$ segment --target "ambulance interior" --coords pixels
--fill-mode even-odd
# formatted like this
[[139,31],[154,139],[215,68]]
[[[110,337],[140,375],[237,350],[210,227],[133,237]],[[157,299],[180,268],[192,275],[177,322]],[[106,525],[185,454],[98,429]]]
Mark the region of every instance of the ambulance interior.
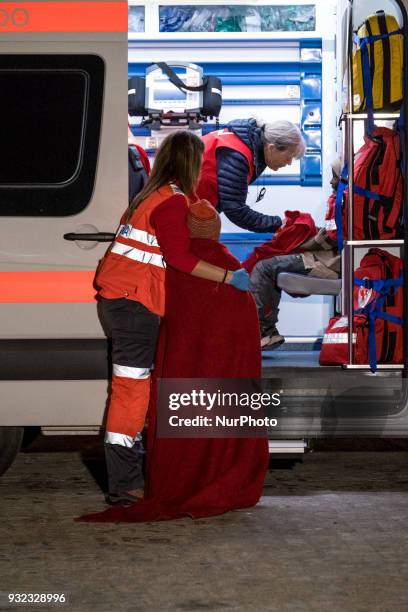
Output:
[[[158,6],[154,3],[141,7],[139,3],[130,4],[131,25],[136,33],[129,32],[129,77],[144,77],[148,65],[146,57],[152,62],[184,62],[185,58],[203,68],[204,73],[218,76],[222,82],[222,107],[218,120],[210,119],[202,124],[202,135],[223,127],[232,119],[254,117],[268,123],[278,119],[288,119],[300,126],[307,145],[305,157],[276,172],[268,169],[249,187],[247,205],[261,212],[283,216],[286,210],[300,210],[310,213],[318,226],[323,225],[327,199],[330,194],[331,162],[338,157],[343,161],[363,145],[367,124],[367,113],[348,121],[344,113],[349,102],[348,75],[353,72],[349,64],[348,41],[367,17],[381,10],[396,18],[401,28],[406,28],[406,11],[402,2],[391,0],[373,0],[297,2],[262,3],[262,7],[237,1],[228,8],[212,2],[198,2],[193,6],[184,0],[176,5],[165,0]],[[379,246],[398,257],[402,257],[403,235],[396,241],[354,244],[350,255],[343,253],[341,277],[337,282],[284,273],[279,275],[278,284],[282,289],[278,327],[286,343],[274,351],[263,351],[263,376],[268,377],[302,378],[351,376],[394,378],[404,377],[404,364],[378,364],[374,374],[371,367],[353,363],[353,349],[348,348],[349,358],[342,366],[319,366],[319,352],[326,327],[334,313],[347,314],[352,290],[350,267],[357,268],[370,246]],[[222,215],[222,240],[241,261],[271,236],[241,230]],[[147,149],[153,160],[155,148],[163,136],[132,117],[132,130],[137,142]],[[398,111],[376,112],[375,126],[393,127],[399,115]],[[262,10],[276,11],[275,23],[278,15],[280,31],[268,32],[262,20]],[[299,411],[299,394],[294,401]],[[218,25],[218,31],[214,31],[214,17]]]
[[[181,62],[186,58],[204,68],[205,73],[219,76],[223,85],[223,101],[219,119],[220,128],[232,119],[254,117],[269,122],[279,119],[289,119],[301,127],[307,146],[305,157],[276,172],[268,169],[249,188],[248,205],[260,212],[284,216],[285,210],[300,210],[310,212],[317,224],[322,225],[330,192],[331,160],[344,157],[345,126],[340,120],[345,95],[343,75],[347,68],[346,45],[349,1],[338,2],[297,3],[299,24],[304,31],[259,32],[247,16],[247,31],[232,34],[196,32],[212,2],[197,2],[190,32],[160,32],[160,37],[152,42],[146,5],[145,34],[129,35],[129,76],[145,76],[147,55],[151,61]],[[313,350],[319,342],[335,306],[333,297],[339,294],[339,283],[322,282],[320,287],[322,295],[318,295],[319,283],[313,283],[310,296],[300,300],[283,293],[278,327],[290,348],[309,348],[307,359],[313,359]],[[256,246],[271,237],[241,230],[222,215],[222,240],[242,262]],[[357,0],[352,4],[354,29],[370,14],[382,9],[403,24],[403,14],[398,2],[391,0]],[[138,143],[147,148],[152,158],[161,134],[143,126],[134,117],[132,129]],[[279,285],[295,293],[306,293],[311,279],[298,279],[302,286],[296,286],[296,279],[281,278]],[[354,148],[356,152],[363,143],[365,121],[354,121]],[[285,350],[264,355],[264,366],[272,367],[286,358]],[[175,5],[163,1],[160,5],[162,30],[169,20]],[[219,128],[214,119],[202,124],[202,135]],[[142,26],[136,20],[137,10],[141,15],[141,6],[130,7],[133,28]],[[392,126],[395,119],[376,119],[376,125]],[[236,2],[233,7],[250,12],[244,2]],[[356,254],[356,266],[363,255],[363,251]],[[292,353],[288,366],[296,361]],[[278,2],[282,9],[290,3]],[[265,196],[258,202],[260,194],[265,189]],[[189,4],[180,2],[180,10]]]

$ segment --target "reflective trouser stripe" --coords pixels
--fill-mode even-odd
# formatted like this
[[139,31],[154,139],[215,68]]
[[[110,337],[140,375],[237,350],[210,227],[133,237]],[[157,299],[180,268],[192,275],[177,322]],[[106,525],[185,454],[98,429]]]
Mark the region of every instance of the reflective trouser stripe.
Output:
[[121,434],[114,432],[106,431],[105,436],[105,443],[119,445],[128,448],[132,448],[136,442],[142,439],[141,433],[137,433],[134,437]]
[[136,379],[144,379],[150,377],[150,368],[142,368],[126,366],[121,365],[117,364],[113,364],[113,375],[116,376],[129,378]]
[[144,424],[149,403],[151,379],[150,377],[139,379],[113,375],[110,399],[107,418],[106,431],[111,433],[120,434],[123,438],[117,438],[116,444],[120,443],[120,439],[124,442],[123,446],[127,446],[128,441],[128,437],[134,439],[137,434],[142,431]]

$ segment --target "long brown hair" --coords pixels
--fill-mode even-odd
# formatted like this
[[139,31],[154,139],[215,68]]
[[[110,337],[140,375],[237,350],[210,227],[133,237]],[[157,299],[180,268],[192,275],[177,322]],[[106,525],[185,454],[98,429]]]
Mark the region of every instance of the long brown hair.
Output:
[[176,182],[182,191],[188,196],[192,195],[199,176],[204,148],[203,141],[197,136],[191,132],[185,130],[169,134],[163,141],[157,152],[153,168],[150,176],[146,184],[140,193],[134,198],[129,207],[129,211],[127,217],[129,219],[138,206],[152,193],[169,182]]

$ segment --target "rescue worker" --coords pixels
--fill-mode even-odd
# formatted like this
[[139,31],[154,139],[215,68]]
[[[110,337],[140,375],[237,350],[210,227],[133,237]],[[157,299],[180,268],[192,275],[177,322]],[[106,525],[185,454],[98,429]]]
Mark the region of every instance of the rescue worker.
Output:
[[332,164],[332,178],[330,182],[333,191],[328,200],[325,226],[314,231],[315,235],[311,237],[301,244],[295,252],[262,259],[253,266],[253,256],[249,257],[243,264],[250,272],[250,290],[257,306],[260,325],[261,339],[261,345],[263,349],[273,350],[282,344],[286,340],[279,332],[277,327],[281,290],[276,284],[279,273],[286,272],[314,276],[319,278],[334,279],[340,278],[340,255],[338,254],[334,218],[334,206],[337,187],[340,179],[341,165],[340,160],[335,160]]
[[150,373],[153,364],[160,319],[164,313],[165,296],[164,287],[166,264],[185,273],[219,283],[227,283],[241,290],[248,290],[249,274],[243,269],[232,271],[202,261],[190,251],[190,238],[186,220],[189,202],[196,199],[194,191],[199,174],[204,146],[200,138],[189,132],[183,131],[170,134],[163,142],[158,151],[152,172],[146,185],[124,214],[116,238],[98,267],[95,281],[99,291],[102,318],[108,333],[112,339],[112,356],[113,372],[106,427],[105,448],[109,485],[108,504],[123,504],[135,501],[142,496],[143,479],[139,457],[139,444],[149,402],[150,388]]
[[227,124],[227,128],[209,133],[203,137],[205,148],[201,175],[197,191],[198,196],[209,201],[232,222],[243,229],[255,232],[273,232],[280,227],[282,221],[280,217],[261,213],[250,208],[246,203],[248,188],[264,171],[268,167],[274,171],[291,164],[293,160],[302,157],[305,152],[305,143],[298,127],[291,122],[282,120],[267,124],[251,119],[237,119]]

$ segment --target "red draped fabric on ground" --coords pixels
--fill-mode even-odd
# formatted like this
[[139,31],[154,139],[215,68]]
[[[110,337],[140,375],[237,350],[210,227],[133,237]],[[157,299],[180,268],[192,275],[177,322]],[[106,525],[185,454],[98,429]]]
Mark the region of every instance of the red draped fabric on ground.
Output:
[[[151,405],[149,411],[147,454],[148,459],[145,499],[128,507],[114,507],[100,513],[82,517],[78,520],[109,522],[136,522],[166,520],[187,516],[198,518],[221,514],[230,510],[254,506],[260,497],[268,462],[268,447],[266,438],[225,438],[165,439],[156,437],[156,379],[161,378],[261,378],[261,360],[259,330],[256,309],[251,295],[228,286],[196,278],[168,268],[166,274],[166,315],[162,323],[154,373]],[[240,268],[240,264],[222,244],[210,240],[196,239],[192,241],[192,251],[204,260],[219,266],[232,269]]]

